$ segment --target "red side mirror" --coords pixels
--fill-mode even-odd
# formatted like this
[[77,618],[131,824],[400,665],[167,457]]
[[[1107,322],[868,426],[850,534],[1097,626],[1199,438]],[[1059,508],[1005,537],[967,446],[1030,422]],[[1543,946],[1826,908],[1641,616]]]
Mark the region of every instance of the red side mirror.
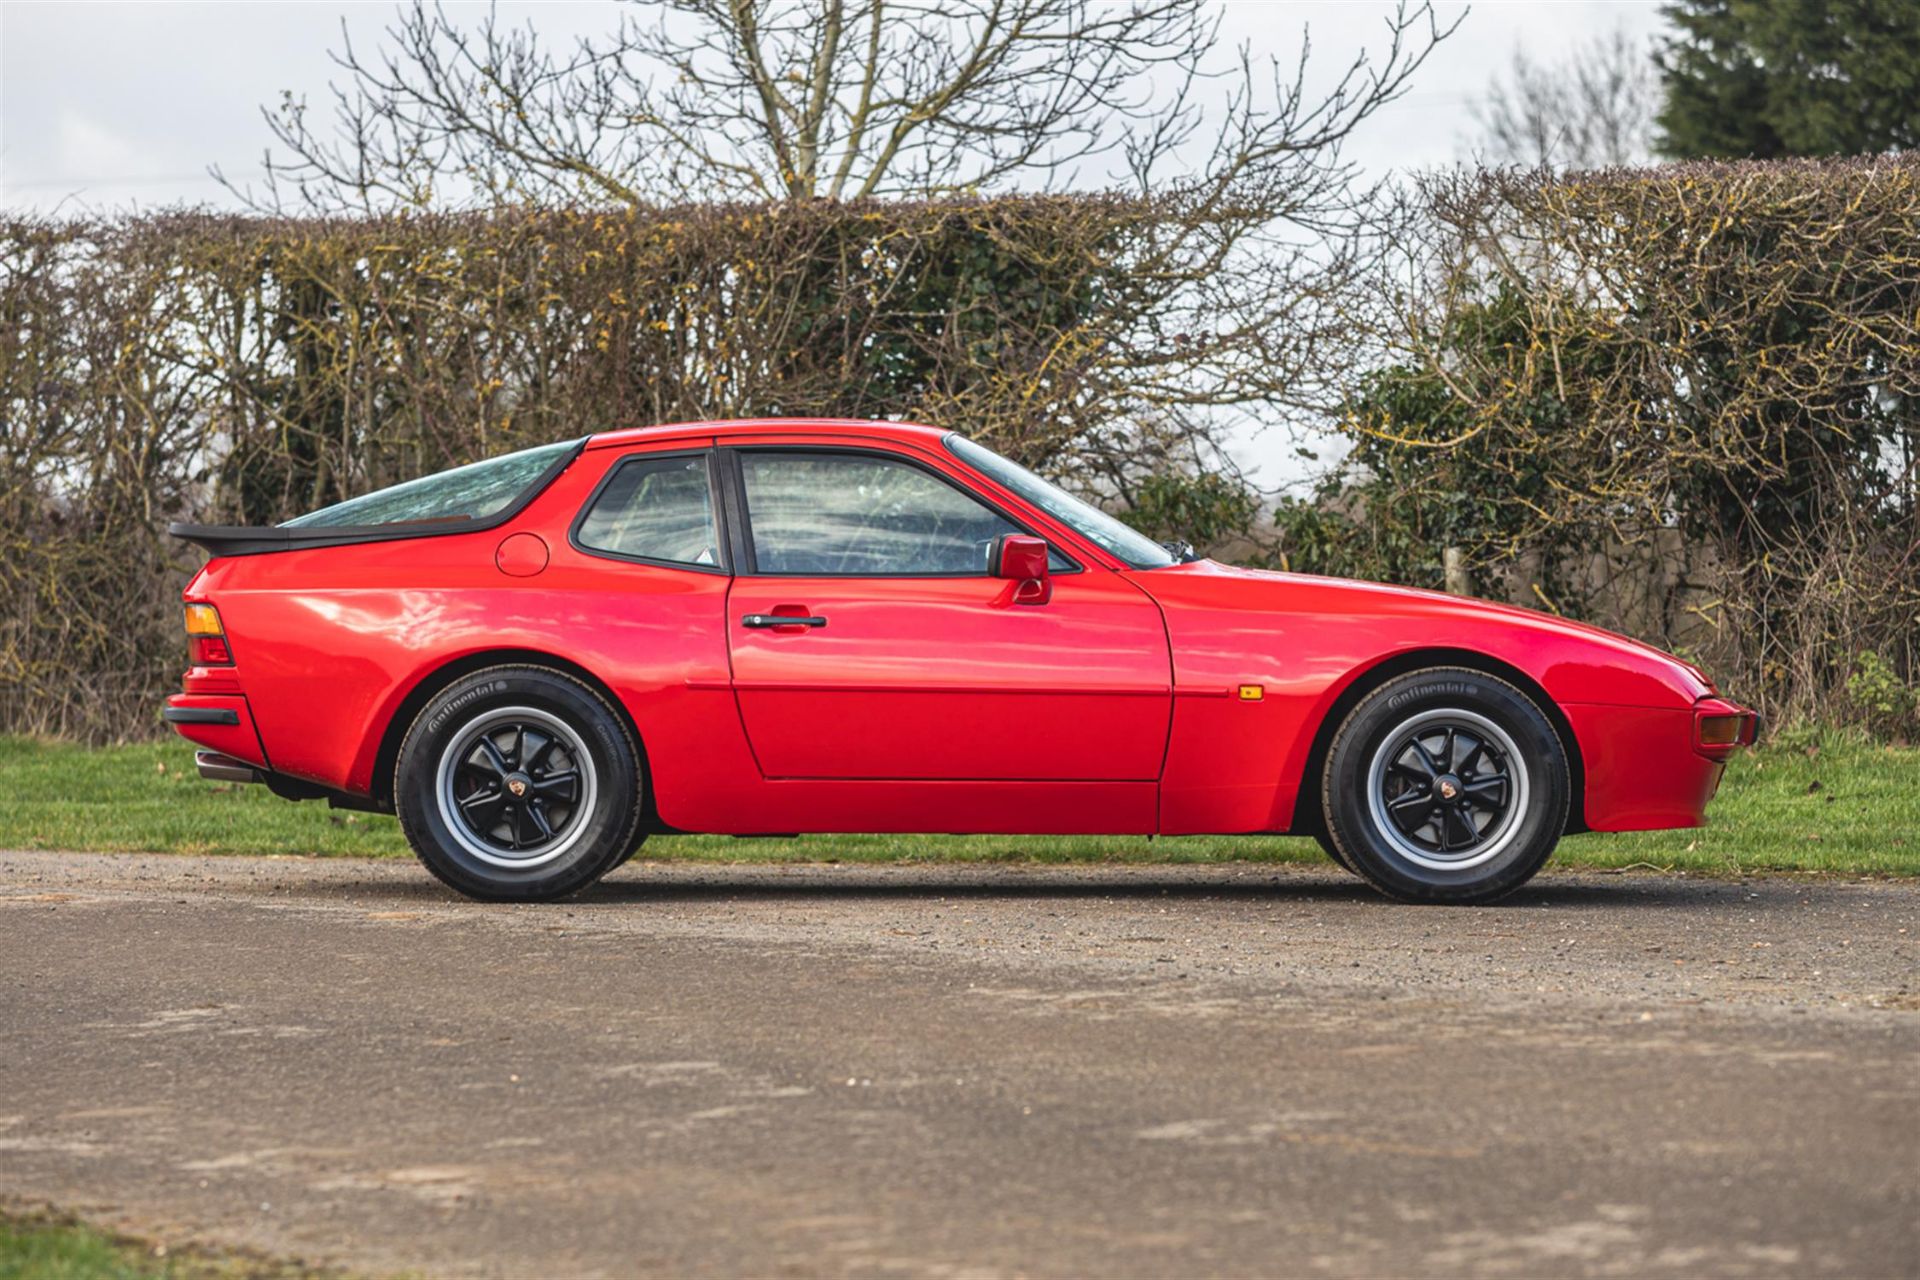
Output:
[[1052,597],[1048,565],[1050,549],[1043,539],[1027,535],[1009,534],[998,538],[993,545],[990,567],[991,576],[1018,582],[1014,597],[1015,603],[1037,605],[1046,603]]

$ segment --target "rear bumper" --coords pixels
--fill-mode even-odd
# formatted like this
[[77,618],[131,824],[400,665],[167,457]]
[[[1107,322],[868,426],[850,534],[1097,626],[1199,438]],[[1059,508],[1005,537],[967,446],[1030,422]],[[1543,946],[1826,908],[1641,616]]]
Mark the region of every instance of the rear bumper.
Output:
[[258,736],[245,697],[237,694],[175,694],[168,698],[161,715],[180,734],[203,749],[196,752],[196,768],[202,779],[230,783],[261,783],[278,796],[290,800],[325,799],[330,807],[391,813],[391,806],[364,796],[346,793],[276,772],[269,761]]
[[240,724],[239,713],[234,709],[222,707],[168,706],[163,711],[163,719],[173,725],[215,725],[236,726]]
[[265,771],[271,769],[258,735],[245,697],[238,694],[182,694],[169,696],[161,715],[184,738],[213,752]]

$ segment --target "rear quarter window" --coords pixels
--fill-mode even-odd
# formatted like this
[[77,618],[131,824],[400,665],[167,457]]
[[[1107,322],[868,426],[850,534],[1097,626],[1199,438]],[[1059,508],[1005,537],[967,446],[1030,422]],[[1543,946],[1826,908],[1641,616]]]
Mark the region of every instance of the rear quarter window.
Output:
[[533,494],[580,445],[576,440],[519,451],[410,481],[347,500],[286,521],[282,528],[353,528],[373,526],[486,520],[502,514]]
[[720,568],[719,542],[706,455],[636,455],[618,462],[578,522],[573,538],[582,549],[627,558],[704,568]]

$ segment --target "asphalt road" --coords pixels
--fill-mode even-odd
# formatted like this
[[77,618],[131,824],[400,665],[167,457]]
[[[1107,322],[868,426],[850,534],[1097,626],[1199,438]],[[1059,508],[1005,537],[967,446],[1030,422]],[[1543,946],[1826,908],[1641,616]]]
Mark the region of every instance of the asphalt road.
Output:
[[164,1239],[198,1238],[364,1269],[483,1275],[711,1274],[984,1277],[1003,1275],[1920,1275],[1920,885],[1551,874],[1501,908],[1454,910],[1389,906],[1331,870],[629,866],[591,896],[559,907],[491,908],[455,900],[410,863],[0,853],[0,1198],[51,1203]]

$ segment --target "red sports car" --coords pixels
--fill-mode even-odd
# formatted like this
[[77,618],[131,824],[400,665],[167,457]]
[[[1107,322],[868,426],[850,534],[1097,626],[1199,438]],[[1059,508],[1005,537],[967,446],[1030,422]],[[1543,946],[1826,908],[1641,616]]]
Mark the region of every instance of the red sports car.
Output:
[[426,867],[459,892],[487,899],[551,899],[591,885],[656,832],[1292,833],[1316,837],[1332,857],[1393,897],[1420,902],[1487,902],[1531,878],[1564,832],[1698,826],[1730,752],[1752,740],[1757,720],[1686,662],[1619,636],[1526,610],[1381,585],[1230,567],[1173,552],[980,445],[937,429],[869,422],[751,421],[630,429],[515,453],[355,498],[271,528],[173,526],[213,555],[184,591],[192,662],[164,717],[197,745],[204,776],[262,782],[282,796],[395,813]]

